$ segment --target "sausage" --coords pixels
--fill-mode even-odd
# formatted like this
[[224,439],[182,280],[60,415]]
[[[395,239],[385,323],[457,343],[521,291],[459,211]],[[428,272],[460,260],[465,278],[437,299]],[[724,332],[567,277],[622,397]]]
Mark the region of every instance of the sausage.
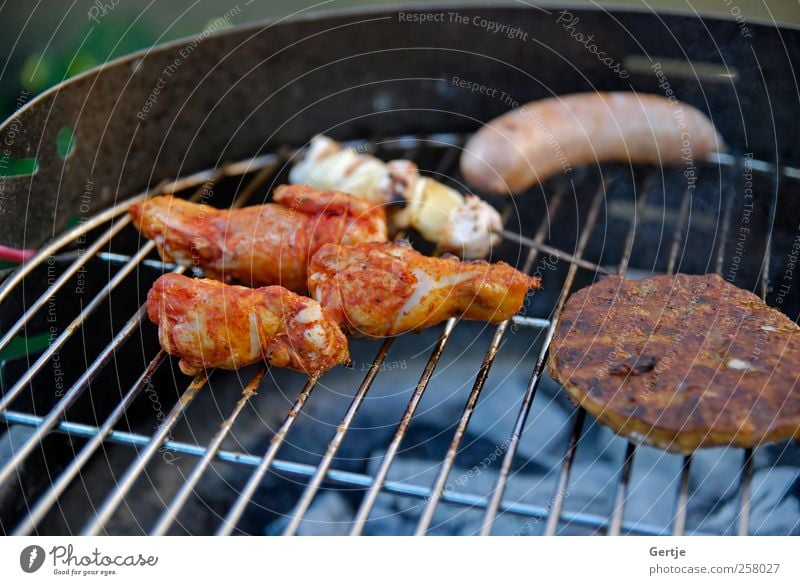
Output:
[[682,102],[655,95],[626,92],[574,94],[531,102],[493,120],[480,129],[467,143],[460,159],[461,172],[471,185],[483,191],[495,193],[518,193],[559,173],[581,165],[605,162],[651,163],[663,165],[675,165],[707,157],[710,152],[724,150],[724,143],[710,120],[699,110]]

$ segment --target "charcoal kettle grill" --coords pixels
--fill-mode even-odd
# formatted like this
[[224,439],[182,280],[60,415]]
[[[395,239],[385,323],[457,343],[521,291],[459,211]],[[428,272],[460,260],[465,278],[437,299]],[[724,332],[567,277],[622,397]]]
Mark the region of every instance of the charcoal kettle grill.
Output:
[[[750,449],[715,449],[681,457],[625,441],[570,404],[543,368],[555,326],[568,295],[605,274],[717,273],[797,319],[800,162],[797,71],[800,37],[798,29],[696,15],[514,5],[485,7],[470,5],[317,14],[233,28],[155,47],[82,74],[36,97],[0,127],[6,160],[28,161],[30,173],[0,178],[0,245],[37,251],[29,261],[4,273],[0,291],[0,384],[0,532],[7,534],[794,534],[800,532],[800,455],[794,441]],[[503,212],[505,240],[492,254],[544,280],[517,317],[497,326],[451,320],[424,333],[380,341],[352,340],[353,364],[316,379],[257,365],[237,372],[210,371],[189,380],[160,348],[143,304],[149,286],[163,271],[193,272],[164,262],[131,226],[125,210],[133,200],[171,192],[222,207],[265,202],[312,136],[322,132],[385,159],[413,158],[424,173],[468,192],[457,166],[460,151],[472,131],[517,103],[579,91],[633,90],[665,95],[664,79],[678,98],[708,113],[730,149],[694,164],[691,182],[683,169],[612,164],[573,169],[514,198],[486,197]],[[625,69],[623,77],[575,39],[581,30]],[[460,88],[454,77],[497,89],[494,95]],[[528,33],[506,38],[496,32],[502,24]],[[775,486],[788,486],[778,501],[767,498]],[[56,147],[65,134],[71,137],[67,149]]]

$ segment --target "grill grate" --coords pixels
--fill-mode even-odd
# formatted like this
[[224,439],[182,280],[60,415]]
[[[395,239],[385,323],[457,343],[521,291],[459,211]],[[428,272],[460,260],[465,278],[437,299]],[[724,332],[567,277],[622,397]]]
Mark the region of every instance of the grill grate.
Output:
[[[67,420],[68,411],[104,368],[110,368],[126,340],[139,330],[147,311],[143,305],[117,331],[112,341],[88,365],[84,373],[45,415],[9,408],[31,387],[32,380],[73,335],[80,332],[89,317],[132,272],[142,267],[179,272],[186,270],[151,259],[154,246],[149,241],[131,256],[111,252],[110,246],[131,222],[125,212],[131,201],[157,193],[194,190],[194,200],[226,177],[248,179],[232,205],[242,205],[280,171],[286,158],[270,154],[181,178],[112,207],[55,240],[7,280],[0,289],[0,303],[7,301],[34,271],[54,256],[69,264],[42,296],[38,297],[0,339],[0,351],[46,309],[47,302],[92,259],[120,267],[99,292],[8,389],[4,380],[0,412],[6,424],[30,426],[34,431],[0,467],[0,485],[20,480],[19,471],[34,452],[46,453],[43,440],[55,433],[88,440],[56,478],[50,477],[45,490],[29,503],[26,493],[26,512],[13,528],[0,525],[2,531],[21,535],[33,533],[72,483],[79,480],[88,461],[108,444],[121,444],[136,449],[136,456],[96,511],[91,509],[82,534],[104,533],[112,516],[128,503],[132,487],[161,448],[197,458],[196,463],[149,533],[166,534],[178,521],[178,516],[215,461],[224,461],[250,470],[245,485],[218,525],[217,534],[233,534],[268,471],[308,480],[283,533],[295,534],[314,500],[324,486],[337,485],[365,491],[349,532],[361,535],[380,494],[385,493],[416,497],[425,503],[415,532],[428,534],[440,503],[484,510],[480,533],[491,534],[499,513],[546,520],[544,534],[557,534],[565,525],[574,524],[607,533],[684,534],[690,490],[691,456],[682,458],[672,526],[652,526],[625,521],[625,509],[637,448],[629,442],[616,482],[612,509],[607,517],[582,510],[566,510],[564,504],[587,415],[578,408],[557,475],[552,501],[534,504],[504,497],[508,483],[518,477],[512,466],[542,379],[548,348],[561,312],[580,274],[627,273],[639,229],[661,176],[656,168],[649,170],[638,193],[632,219],[629,223],[615,270],[585,258],[612,185],[601,176],[571,252],[549,242],[552,226],[570,195],[576,198],[585,185],[565,181],[554,188],[548,209],[532,238],[507,225],[504,236],[527,250],[523,269],[529,272],[541,253],[564,261],[569,266],[549,319],[522,317],[497,325],[432,486],[388,480],[389,472],[442,355],[457,326],[454,319],[445,323],[373,477],[335,467],[335,457],[395,340],[387,339],[379,347],[317,466],[278,458],[278,453],[319,381],[309,377],[261,457],[222,448],[224,443],[269,371],[263,366],[243,384],[242,395],[207,444],[173,441],[170,433],[208,381],[210,373],[197,376],[182,393],[152,436],[114,429],[169,357],[159,350],[103,422],[95,426]],[[488,497],[445,488],[466,431],[507,330],[511,323],[541,330],[543,338],[501,462],[497,479]],[[409,137],[370,143],[371,150],[403,145],[403,156],[412,157],[423,151],[437,160],[436,176],[452,176],[464,136]],[[667,272],[675,272],[685,255],[693,201],[688,189],[683,194],[668,249]],[[748,534],[753,463],[753,450],[743,450],[739,491],[738,532]],[[769,213],[769,226],[774,223],[779,193],[778,175],[791,180],[800,174],[797,170],[754,160],[750,167],[774,182]],[[714,269],[723,272],[735,191],[726,194]],[[761,296],[767,298],[772,237],[769,229],[760,279]],[[79,255],[64,248],[110,222],[110,226]],[[719,155],[710,163],[727,173],[741,168],[742,161],[730,155]],[[509,203],[504,217],[513,215],[513,202]]]

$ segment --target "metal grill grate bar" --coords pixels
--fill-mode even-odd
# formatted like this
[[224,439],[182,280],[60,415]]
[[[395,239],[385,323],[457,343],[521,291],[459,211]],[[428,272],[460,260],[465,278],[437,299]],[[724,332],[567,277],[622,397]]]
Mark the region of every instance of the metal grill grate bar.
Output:
[[[678,254],[681,242],[685,243],[681,252],[681,261],[686,249],[686,242],[684,238],[691,202],[691,191],[687,188],[683,195],[678,220],[673,237],[669,258],[666,270],[666,274],[674,274],[679,265]],[[692,458],[688,455],[684,457],[682,465],[675,507],[673,530],[673,535],[684,535],[686,518],[688,499],[689,475],[690,475]]]
[[310,377],[289,411],[281,426],[271,439],[270,445],[265,453],[259,460],[255,470],[242,490],[217,531],[216,535],[229,535],[234,531],[239,520],[246,509],[265,474],[276,459],[277,452],[294,423],[317,382],[317,378]]
[[[679,264],[678,259],[678,255],[680,250],[682,260],[685,253],[686,247],[684,236],[688,219],[691,202],[691,190],[685,189],[682,199],[678,219],[673,236],[669,257],[666,269],[666,274],[673,274]],[[683,248],[680,247],[681,242],[685,242]]]
[[501,230],[499,233],[502,237],[538,251],[556,257],[560,260],[577,265],[582,268],[606,275],[611,274],[613,272],[604,267],[584,259],[580,258],[575,255],[557,248],[513,232],[508,230]]
[[743,459],[741,475],[740,491],[741,495],[740,504],[740,511],[738,517],[738,524],[737,531],[739,536],[747,536],[749,531],[751,500],[751,490],[753,470],[753,448],[746,448],[743,453]]
[[644,181],[642,190],[638,197],[635,208],[635,214],[632,220],[627,234],[625,243],[617,273],[622,276],[626,274],[632,253],[637,229],[640,218],[644,217],[644,212],[651,192],[656,181],[657,174],[653,171]]
[[626,451],[618,485],[615,495],[613,511],[607,535],[612,536],[618,536],[620,533],[624,513],[624,509],[627,499],[627,495],[636,449],[635,443],[629,441],[626,447]]
[[516,315],[510,319],[516,325],[526,327],[544,329],[548,329],[552,324],[549,319],[534,318],[521,315]]
[[[627,499],[627,494],[637,445],[629,441],[626,448],[626,453],[617,488],[608,535],[618,535],[621,528],[624,509]],[[644,210],[656,179],[656,173],[652,172],[645,181],[643,190],[639,197],[635,208],[636,212],[627,235],[626,241],[618,272],[622,276],[626,275],[632,252],[639,218],[644,217]]]
[[[94,520],[84,528],[83,534],[96,534],[105,524],[117,508],[148,463],[156,451],[162,444],[171,429],[177,422],[193,400],[199,390],[204,386],[208,379],[208,373],[197,375],[159,428],[159,432],[155,434],[145,450],[129,468],[116,488],[106,499]],[[231,207],[235,209],[246,203],[255,191],[273,172],[278,163],[274,162],[272,166],[263,167],[235,199]],[[225,174],[225,166],[214,173],[206,184],[216,184]],[[206,186],[195,193],[192,199],[199,198],[208,187]],[[142,305],[140,312],[146,309],[146,305]]]
[[[563,502],[573,461],[585,419],[585,410],[578,408],[576,418],[565,453],[564,462],[562,466],[554,495],[550,502],[551,508],[545,528],[545,534],[554,536],[559,521],[562,516]],[[576,255],[582,256],[588,243],[591,233],[598,218],[601,205],[605,198],[607,187],[606,182],[602,180],[593,200],[584,226],[581,232],[576,249]],[[571,263],[557,306],[557,310],[551,319],[555,325],[552,326],[554,331],[577,273],[577,265]]]
[[[288,414],[279,430],[273,437],[270,444],[255,472],[253,473],[220,527],[218,528],[217,535],[227,535],[231,534],[257,488],[273,461],[286,435],[289,431],[317,382],[317,377],[310,377]],[[321,474],[316,473],[311,482],[317,484],[315,488],[309,485],[303,495],[303,499],[307,498],[305,509],[309,506],[327,471]],[[331,443],[321,464],[329,465],[338,448]],[[418,149],[421,143],[420,139],[415,137],[410,146],[405,152],[405,158]],[[436,173],[441,174],[444,164],[452,162],[445,156]],[[371,152],[375,147],[375,143],[371,142],[367,146],[367,150]],[[438,146],[450,147],[452,144],[433,143]],[[373,362],[373,366],[383,351],[383,346]],[[339,441],[343,438],[348,429],[346,427]],[[355,406],[354,417],[360,403],[359,399],[359,404]],[[390,140],[386,140],[383,144],[393,142]],[[357,393],[354,402],[359,398]],[[297,506],[303,505],[303,500]],[[366,387],[365,393],[370,388]],[[326,460],[329,453],[330,459]],[[291,528],[291,524],[287,529]]]
[[735,193],[727,195],[723,211],[723,217],[720,235],[720,242],[717,251],[714,270],[717,274],[722,275],[724,269],[725,255],[725,249],[729,237],[732,211]]
[[292,518],[283,535],[294,535],[297,531],[301,522],[330,467],[332,461],[359,408],[371,386],[395,338],[388,338],[382,343],[381,347],[365,377],[358,389],[345,415],[339,424],[336,433],[330,442],[323,458],[318,466],[314,475],[302,495],[292,514]]
[[686,517],[688,501],[689,481],[690,471],[692,460],[692,454],[684,456],[681,469],[680,479],[675,508],[676,512],[674,518],[673,531],[673,535],[678,536],[684,535],[686,524]]
[[[489,535],[499,508],[509,476],[512,463],[532,405],[546,358],[546,353],[557,322],[556,318],[560,311],[558,307],[554,312],[555,317],[549,321],[545,338],[518,413],[512,434],[502,461],[497,481],[491,494],[481,529],[482,535]],[[565,188],[558,190],[550,206],[550,214],[552,218],[556,217],[566,189]],[[552,221],[548,221],[541,225],[534,241],[544,241]],[[573,265],[579,265],[580,258],[576,258]]]
[[255,394],[266,373],[266,367],[262,366],[247,384],[229,417],[223,422],[220,428],[206,447],[204,454],[160,518],[150,534],[158,536],[166,534],[172,524],[177,521],[178,515],[188,499],[205,471],[217,454],[224,440],[228,435],[236,420],[250,400]]
[[128,468],[112,493],[106,498],[101,507],[94,516],[81,531],[81,535],[95,535],[105,528],[106,524],[112,515],[123,501],[126,495],[152,457],[163,443],[174,425],[197,394],[206,384],[209,375],[204,373],[197,376],[187,388],[170,411],[143,451],[138,456],[132,465]]
[[779,193],[780,185],[780,179],[777,175],[774,179],[774,187],[770,201],[769,218],[769,230],[768,230],[764,256],[761,273],[761,294],[762,300],[766,300],[769,290],[769,279],[773,234],[775,223]]
[[100,428],[91,436],[91,440],[85,445],[58,478],[38,501],[27,517],[15,528],[14,535],[25,535],[31,533],[44,516],[56,502],[97,449],[112,432],[113,428],[122,417],[138,395],[152,377],[167,355],[162,349],[149,364],[145,370]]
[[[570,474],[585,421],[587,412],[582,408],[578,408],[575,420],[565,452],[564,458],[564,462],[560,471],[553,497],[551,499],[551,508],[550,512],[547,516],[547,520],[544,532],[545,536],[553,536],[557,533],[558,524],[565,515],[563,511],[563,504],[567,490]],[[607,524],[603,522],[603,527]]]
[[[107,264],[117,266],[122,266],[131,260],[132,256],[124,254],[108,252],[98,252],[93,258],[99,260]],[[160,260],[146,259],[140,262],[140,266],[151,268],[160,272],[173,271],[178,266],[171,262],[164,262]],[[81,254],[77,252],[66,252],[53,257],[54,261],[63,263],[78,258]]]
[[399,424],[382,460],[371,486],[365,495],[357,513],[350,535],[359,535],[363,532],[366,522],[378,496],[385,483],[388,472],[411,421],[449,338],[456,324],[456,319],[450,318],[447,322],[428,360]]

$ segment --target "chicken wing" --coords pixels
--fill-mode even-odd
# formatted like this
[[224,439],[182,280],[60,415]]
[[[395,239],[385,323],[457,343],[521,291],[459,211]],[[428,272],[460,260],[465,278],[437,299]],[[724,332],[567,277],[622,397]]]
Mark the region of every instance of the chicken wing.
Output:
[[170,196],[160,196],[135,203],[129,210],[136,228],[155,243],[163,260],[202,268],[206,276],[228,282],[234,280],[255,286],[277,284],[299,293],[306,292],[308,258],[323,244],[387,241],[387,229],[384,211],[370,203],[342,193],[317,191],[307,186],[285,185],[275,188],[274,203],[231,210],[222,210]]
[[236,369],[263,359],[274,365],[312,374],[323,372],[349,359],[347,340],[338,325],[316,301],[299,295],[279,286],[271,286],[253,289],[206,279],[195,279],[176,274],[166,274],[157,279],[148,294],[147,305],[149,319],[159,325],[159,339],[161,346],[167,353],[181,357],[179,367],[186,375],[196,375],[206,368]]
[[490,264],[484,261],[461,262],[454,257],[430,258],[415,251],[408,243],[372,243],[344,246],[329,244],[322,246],[309,262],[309,291],[350,334],[380,337],[395,335],[432,326],[450,317],[459,317],[496,323],[510,318],[521,308],[528,290],[539,286],[539,279],[530,277],[503,263]]

